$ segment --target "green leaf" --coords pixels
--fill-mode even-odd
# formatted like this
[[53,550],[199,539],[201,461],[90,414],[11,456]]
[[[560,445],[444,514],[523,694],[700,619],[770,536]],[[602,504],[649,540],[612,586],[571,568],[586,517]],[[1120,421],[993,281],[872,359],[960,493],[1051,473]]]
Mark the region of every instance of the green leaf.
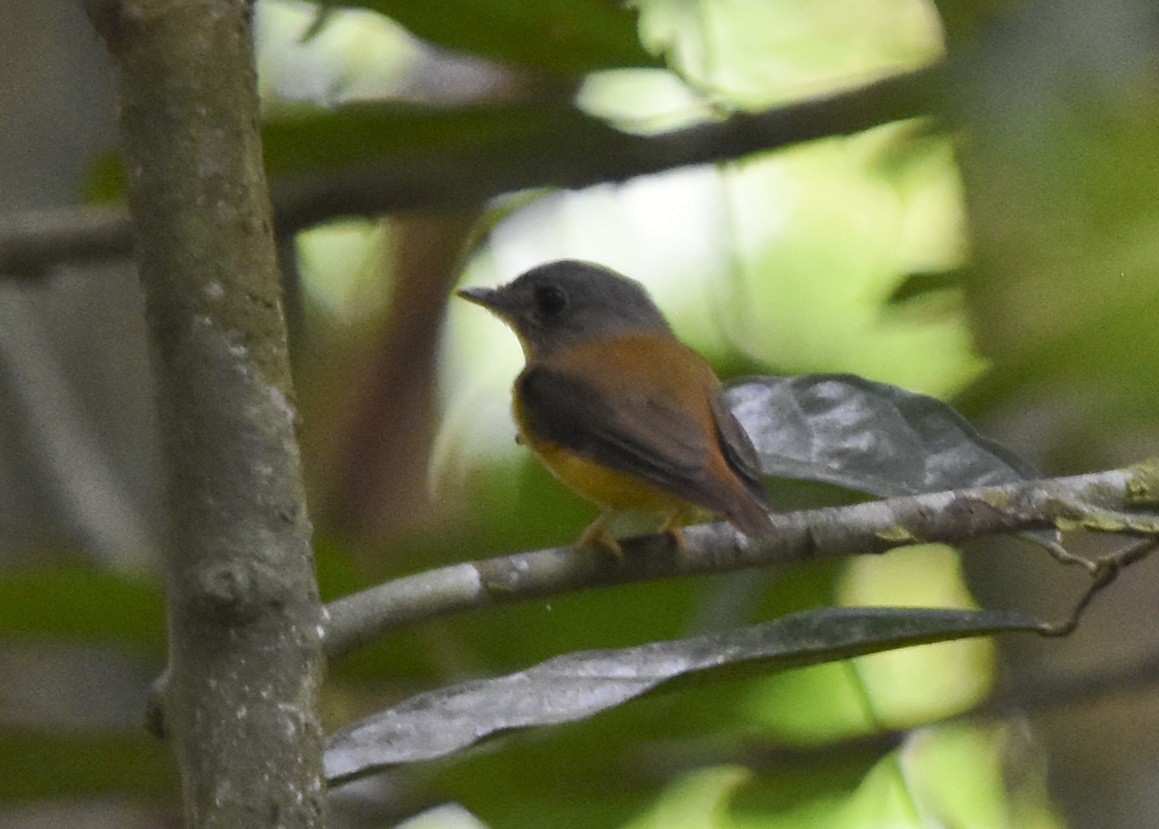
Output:
[[446,48],[577,78],[593,70],[619,67],[659,65],[659,61],[643,48],[637,34],[637,13],[629,4],[597,0],[470,0],[450,6],[425,0],[364,0],[345,5],[365,7],[387,15],[419,37]]
[[520,140],[538,141],[556,133],[562,120],[574,119],[589,120],[569,106],[504,106],[445,109],[393,104],[376,105],[360,104],[334,109],[306,107],[297,114],[277,119],[265,125],[262,135],[267,169],[272,174],[307,172],[407,156],[436,157],[442,154],[492,150]]
[[141,731],[133,734],[112,734],[46,733],[0,729],[0,767],[7,771],[0,776],[0,804],[26,798],[59,798],[109,792],[121,797],[134,794],[157,796],[172,796],[179,786],[170,748]]
[[729,801],[739,787],[751,779],[752,773],[742,766],[720,766],[696,771],[671,784],[645,816],[628,824],[624,829],[721,829],[734,825],[726,816]]
[[163,600],[159,587],[94,568],[76,567],[9,573],[0,579],[0,636],[55,636],[91,642],[125,644],[158,652],[163,652],[166,627]]

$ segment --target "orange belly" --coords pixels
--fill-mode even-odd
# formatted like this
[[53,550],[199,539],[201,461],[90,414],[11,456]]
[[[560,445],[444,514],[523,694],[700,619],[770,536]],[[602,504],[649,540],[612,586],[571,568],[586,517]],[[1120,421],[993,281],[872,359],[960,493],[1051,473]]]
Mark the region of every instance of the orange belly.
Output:
[[523,441],[559,480],[578,495],[606,508],[642,512],[670,512],[690,506],[687,502],[656,486],[631,475],[610,469],[555,444],[531,439],[524,434]]

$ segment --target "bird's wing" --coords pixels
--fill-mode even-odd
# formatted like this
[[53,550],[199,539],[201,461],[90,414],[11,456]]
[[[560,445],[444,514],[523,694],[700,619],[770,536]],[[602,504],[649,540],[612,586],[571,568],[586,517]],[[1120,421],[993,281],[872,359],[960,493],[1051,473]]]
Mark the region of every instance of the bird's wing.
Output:
[[709,476],[710,440],[716,441],[716,425],[698,420],[697,413],[672,404],[657,390],[607,383],[599,377],[581,378],[569,372],[540,365],[528,368],[519,379],[521,409],[526,428],[535,435],[562,446],[607,467],[636,476],[689,501],[722,512],[722,494]]

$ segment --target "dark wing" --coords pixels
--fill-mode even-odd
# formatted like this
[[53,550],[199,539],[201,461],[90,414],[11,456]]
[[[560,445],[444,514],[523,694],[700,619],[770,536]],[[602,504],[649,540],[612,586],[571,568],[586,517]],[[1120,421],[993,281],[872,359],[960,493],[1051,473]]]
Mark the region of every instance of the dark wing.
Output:
[[727,463],[746,490],[731,500],[728,508],[723,511],[731,522],[750,538],[769,538],[774,536],[776,531],[765,504],[765,495],[761,481],[759,456],[751,440],[729,408],[722,394],[716,393],[711,402],[712,413],[716,422],[717,434]]
[[612,469],[637,476],[668,491],[677,497],[723,512],[722,494],[708,477],[709,439],[716,439],[709,425],[698,420],[695,414],[672,404],[651,389],[612,387],[595,377],[590,382],[565,371],[534,365],[518,378],[523,418],[532,432]]
[[711,405],[721,446],[728,464],[748,489],[762,503],[765,497],[762,483],[759,456],[751,440],[728,406],[723,394],[718,393],[712,398]]

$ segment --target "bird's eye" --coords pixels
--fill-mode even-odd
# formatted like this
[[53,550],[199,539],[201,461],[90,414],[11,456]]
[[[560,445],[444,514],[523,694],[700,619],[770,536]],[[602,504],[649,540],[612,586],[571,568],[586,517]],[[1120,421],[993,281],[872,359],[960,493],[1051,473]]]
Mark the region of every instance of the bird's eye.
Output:
[[548,284],[535,287],[534,298],[537,310],[545,317],[554,317],[561,313],[567,304],[568,298],[563,289],[556,285]]

